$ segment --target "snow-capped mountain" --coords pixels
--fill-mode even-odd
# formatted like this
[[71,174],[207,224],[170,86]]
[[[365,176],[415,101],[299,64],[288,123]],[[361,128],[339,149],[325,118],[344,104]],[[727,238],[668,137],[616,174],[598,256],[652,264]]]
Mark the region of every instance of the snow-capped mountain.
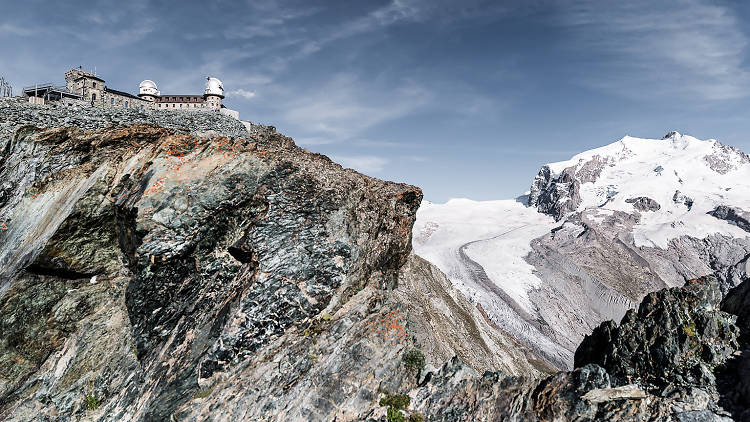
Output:
[[746,232],[718,220],[707,213],[722,205],[731,205],[750,210],[750,157],[738,149],[722,145],[714,139],[704,141],[672,131],[661,140],[626,137],[612,144],[576,155],[571,160],[545,165],[534,180],[528,203],[561,219],[569,212],[597,209],[604,216],[616,211],[630,213],[634,210],[640,211],[640,219],[634,228],[635,245],[640,246],[655,246],[666,248],[670,239],[687,234],[702,238],[714,232],[734,236],[746,236]]
[[647,293],[667,286],[683,285],[684,281],[716,271],[721,272],[724,292],[747,277],[750,252],[750,193],[750,156],[713,139],[704,141],[672,131],[662,139],[644,139],[625,137],[615,143],[576,155],[571,160],[544,165],[532,183],[529,195],[515,200],[476,202],[462,199],[440,204],[424,203],[418,212],[413,243],[416,253],[438,266],[498,329],[519,340],[530,356],[560,368],[571,367],[572,353],[584,334],[605,319],[619,319]]

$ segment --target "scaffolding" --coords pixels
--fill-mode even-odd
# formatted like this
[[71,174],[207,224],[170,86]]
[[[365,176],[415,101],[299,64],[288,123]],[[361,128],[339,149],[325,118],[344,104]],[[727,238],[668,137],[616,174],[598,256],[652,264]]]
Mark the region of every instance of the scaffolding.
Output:
[[57,86],[52,83],[44,83],[40,84],[37,84],[23,88],[23,94],[31,100],[30,102],[44,104],[50,101],[60,101],[66,99],[71,99],[78,100],[82,99],[82,95],[71,91],[64,86]]
[[11,97],[13,96],[13,92],[12,87],[3,77],[0,77],[0,97]]

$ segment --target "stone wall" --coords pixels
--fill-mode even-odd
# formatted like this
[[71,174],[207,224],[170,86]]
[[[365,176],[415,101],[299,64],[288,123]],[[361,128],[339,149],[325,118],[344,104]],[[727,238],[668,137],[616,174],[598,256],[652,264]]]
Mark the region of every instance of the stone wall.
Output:
[[[0,123],[0,139],[4,142],[11,138],[16,129],[26,125],[41,127],[52,127],[62,125],[87,130],[96,130],[114,126],[121,126],[135,124],[153,124],[194,134],[212,131],[217,134],[230,137],[247,137],[247,130],[242,122],[218,113],[194,113],[182,111],[122,109],[106,107],[92,107],[89,103],[75,102],[68,106],[63,106],[58,103],[43,105],[30,104],[20,97],[0,98],[0,116],[4,116]],[[0,144],[0,151],[4,150],[5,145]],[[251,127],[257,126],[247,123]]]

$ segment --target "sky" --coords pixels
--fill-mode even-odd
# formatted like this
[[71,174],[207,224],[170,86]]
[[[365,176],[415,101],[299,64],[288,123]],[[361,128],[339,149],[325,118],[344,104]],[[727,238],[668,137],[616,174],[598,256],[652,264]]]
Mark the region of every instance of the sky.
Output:
[[104,78],[110,88],[136,93],[141,80],[154,79],[163,94],[202,93],[206,75],[220,78],[226,90],[225,106],[239,111],[241,119],[273,126],[302,146],[371,176],[421,186],[428,201],[443,202],[450,198],[509,199],[524,194],[542,164],[565,160],[579,152],[614,142],[626,135],[658,139],[673,129],[703,139],[713,138],[750,152],[750,66],[748,52],[750,6],[739,2],[709,1],[612,1],[344,0],[340,1],[134,0],[79,1],[0,0],[0,73],[15,89],[41,82],[64,82],[64,71],[80,66]]

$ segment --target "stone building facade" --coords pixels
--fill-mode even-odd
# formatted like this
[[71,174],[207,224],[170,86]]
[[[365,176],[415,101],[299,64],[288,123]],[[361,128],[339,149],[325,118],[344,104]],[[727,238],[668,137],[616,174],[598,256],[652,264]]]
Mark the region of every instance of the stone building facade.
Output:
[[[93,73],[86,72],[80,69],[71,69],[65,73],[66,87],[56,87],[51,84],[42,84],[24,88],[24,95],[29,98],[29,102],[42,104],[48,101],[58,101],[68,104],[75,101],[81,101],[96,106],[139,109],[138,110],[152,109],[217,112],[239,118],[238,112],[226,108],[221,102],[225,98],[223,84],[219,79],[212,77],[207,77],[204,93],[200,95],[162,95],[153,81],[145,79],[139,86],[139,92],[137,96],[129,93],[109,88],[104,80]],[[50,88],[47,90],[39,90],[40,86]]]

